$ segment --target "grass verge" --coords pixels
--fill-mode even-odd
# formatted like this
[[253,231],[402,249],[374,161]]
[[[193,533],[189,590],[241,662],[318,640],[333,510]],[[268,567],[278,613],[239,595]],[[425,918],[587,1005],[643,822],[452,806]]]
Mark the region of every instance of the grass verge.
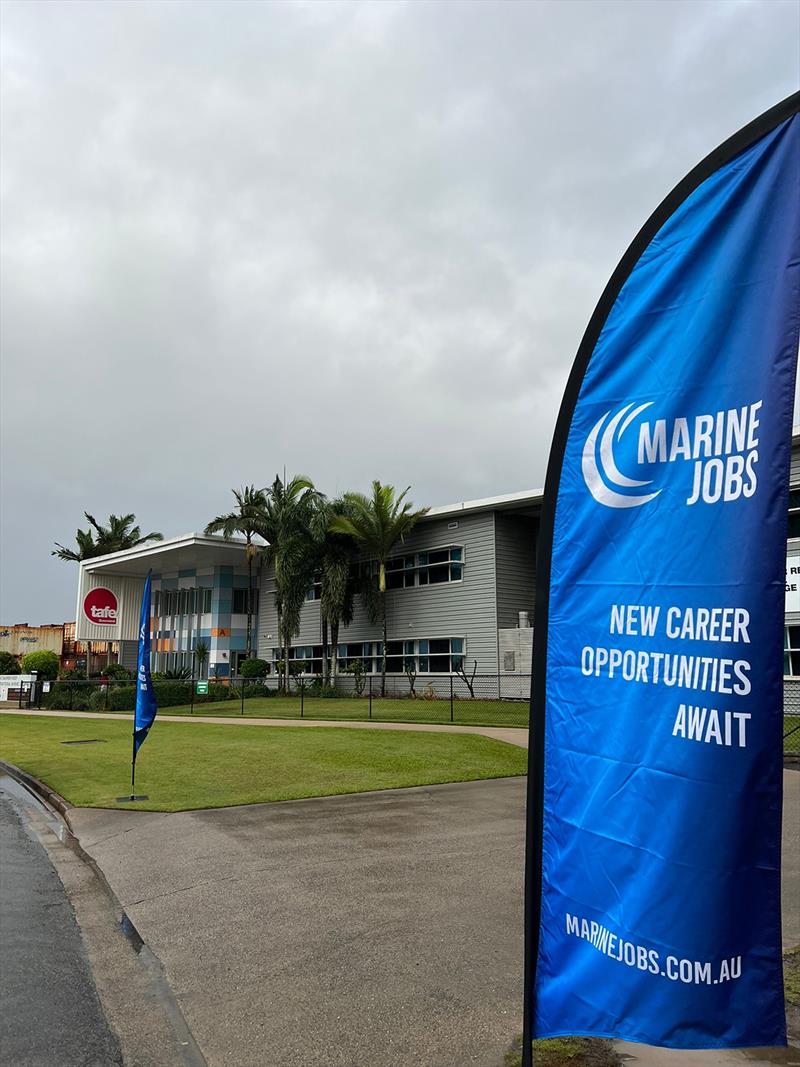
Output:
[[[579,1037],[550,1038],[533,1042],[535,1067],[617,1067],[621,1062],[611,1042],[603,1039]],[[505,1056],[505,1067],[520,1067],[521,1061],[522,1039],[520,1034],[515,1040]]]
[[[232,729],[224,725],[156,722],[137,760],[136,791],[148,795],[149,800],[120,806],[115,799],[130,789],[131,721],[89,720],[0,715],[0,756],[45,782],[74,805],[164,811],[176,811],[360,792],[372,790],[511,776],[525,774],[527,753],[521,748],[475,735],[326,728],[264,728]],[[62,742],[95,739],[99,743],[67,745]]]

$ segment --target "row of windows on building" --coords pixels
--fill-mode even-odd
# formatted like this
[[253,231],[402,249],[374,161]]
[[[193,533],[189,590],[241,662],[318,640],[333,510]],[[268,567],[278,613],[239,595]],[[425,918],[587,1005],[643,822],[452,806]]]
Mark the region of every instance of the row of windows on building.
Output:
[[[449,637],[387,642],[386,672],[400,674],[409,669],[417,673],[445,674],[452,673],[464,666],[465,643],[462,637]],[[365,673],[380,673],[382,668],[382,642],[368,642],[338,644],[337,656],[340,669],[345,669],[356,661],[362,662]],[[321,674],[323,667],[323,652],[322,645],[292,647],[290,651],[290,664],[301,668],[304,673]],[[281,659],[281,649],[272,648],[273,661]]]
[[[395,589],[442,584],[461,581],[463,577],[464,561],[464,546],[446,546],[441,548],[427,550],[408,555],[393,557],[386,561],[386,589]],[[377,561],[371,560],[353,564],[352,573],[355,578],[377,577],[378,571]],[[310,601],[321,599],[321,580],[317,577],[305,598]]]
[[[193,587],[173,590],[157,590],[153,597],[153,613],[157,617],[203,614],[212,612],[212,588]],[[232,594],[231,613],[236,614],[247,614],[249,601],[251,605],[251,614],[256,615],[258,611],[259,594],[257,589],[238,588],[230,590]]]

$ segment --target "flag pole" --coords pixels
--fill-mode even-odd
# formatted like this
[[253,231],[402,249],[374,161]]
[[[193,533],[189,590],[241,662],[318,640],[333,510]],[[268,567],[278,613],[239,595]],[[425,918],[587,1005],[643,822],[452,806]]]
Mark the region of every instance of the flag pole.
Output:
[[135,795],[135,773],[137,750],[144,741],[155,718],[157,710],[157,703],[153,690],[149,664],[150,657],[151,597],[151,583],[152,571],[149,571],[144,584],[139,629],[139,648],[137,662],[136,689],[136,700],[133,717],[132,732],[131,783],[129,796],[115,798],[119,804],[149,799],[146,795]]

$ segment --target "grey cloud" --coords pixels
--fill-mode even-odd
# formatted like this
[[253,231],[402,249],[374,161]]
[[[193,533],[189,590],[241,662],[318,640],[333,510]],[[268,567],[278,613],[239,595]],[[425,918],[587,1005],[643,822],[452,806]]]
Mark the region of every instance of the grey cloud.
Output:
[[85,506],[97,513],[134,509],[144,526],[173,534],[200,528],[241,482],[265,483],[282,467],[309,472],[326,492],[366,486],[372,477],[412,485],[415,500],[432,504],[540,485],[561,392],[585,324],[612,269],[642,222],[676,181],[716,143],[798,85],[798,11],[794,3],[462,3],[106,4],[3,4],[2,382],[4,427],[2,619],[68,619],[74,610],[74,570],[48,556],[53,540],[70,539]]

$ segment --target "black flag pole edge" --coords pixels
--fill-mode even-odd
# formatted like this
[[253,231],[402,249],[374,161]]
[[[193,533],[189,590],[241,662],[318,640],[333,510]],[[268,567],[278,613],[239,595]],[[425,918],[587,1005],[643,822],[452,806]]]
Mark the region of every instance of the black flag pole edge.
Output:
[[796,92],[771,108],[738,131],[710,153],[674,187],[649,218],[627,249],[606,286],[588,324],[574,360],[557,419],[549,456],[538,536],[534,622],[534,652],[529,725],[524,911],[524,985],[522,1067],[533,1067],[532,1043],[535,985],[541,915],[545,723],[548,632],[551,566],[556,503],[569,431],[586,370],[608,316],[629,276],[650,243],[668,219],[695,190],[718,170],[775,128],[800,112],[800,92]]

